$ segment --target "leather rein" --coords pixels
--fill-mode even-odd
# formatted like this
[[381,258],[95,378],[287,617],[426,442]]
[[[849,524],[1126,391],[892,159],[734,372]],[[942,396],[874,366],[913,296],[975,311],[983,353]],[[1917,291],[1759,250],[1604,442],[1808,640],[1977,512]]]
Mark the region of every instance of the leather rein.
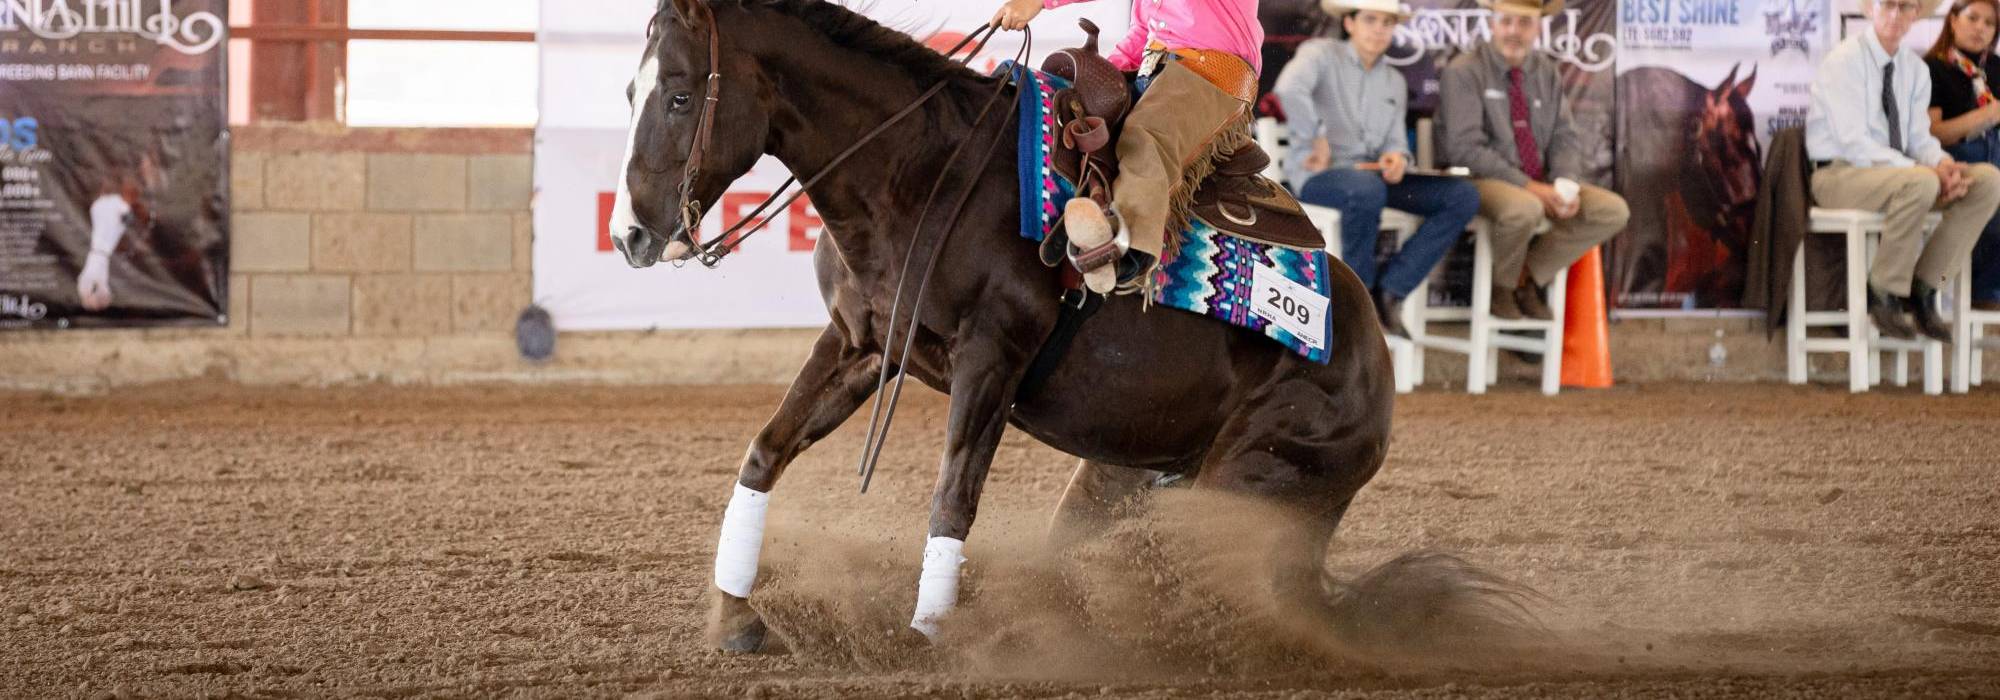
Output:
[[[924,225],[952,169],[973,139],[961,139],[945,162],[938,179],[934,183],[916,223],[917,233],[903,262],[885,336],[886,343],[858,473],[861,493],[866,493],[889,433],[907,374],[901,370],[913,347],[925,292],[944,248],[981,174],[985,172],[1000,144],[1010,142],[1002,132],[1018,109],[1024,90],[1015,90],[1012,108],[1000,118],[998,131],[955,200],[919,278],[901,346],[900,362],[891,362],[904,291],[917,250],[923,241]],[[699,241],[699,225],[705,211],[692,192],[713,136],[714,115],[720,105],[720,32],[712,11],[707,11],[709,69],[702,113],[680,184],[680,230],[675,233],[694,249],[693,259],[711,269],[749,237],[769,224],[763,213],[775,203],[783,209],[869,143],[941,93],[949,81],[941,80],[926,90],[918,98],[855,141],[787,196],[786,190],[799,181],[796,176],[789,177],[751,213],[706,244]],[[976,40],[970,52],[955,61],[966,66],[1000,30],[987,23],[963,38],[943,55],[951,58]],[[983,123],[1012,81],[1002,78],[997,83],[969,128],[974,131]],[[1024,41],[1013,62],[1020,67],[1032,53],[1032,31],[1024,28]],[[895,383],[884,411],[883,390],[887,386],[891,367],[895,367]]]
[[[791,175],[748,215],[707,243],[699,241],[699,225],[705,214],[702,203],[693,196],[693,189],[712,141],[715,114],[719,107],[722,82],[719,25],[711,11],[706,11],[709,71],[707,75],[703,109],[678,188],[680,198],[679,229],[673,237],[685,240],[694,251],[693,260],[711,269],[749,237],[765,228],[770,221],[761,215],[775,204],[781,210],[803,195],[814,185],[887,130],[926,104],[948,85],[948,81],[938,81],[911,103],[888,118],[837,155],[819,172],[800,184],[796,175]],[[968,45],[978,41],[959,63],[963,65],[980,52],[998,31],[997,27],[983,25],[943,53],[948,57],[956,55]],[[797,183],[799,188],[788,195],[786,191]],[[658,25],[657,15],[648,30]],[[664,14],[669,8],[663,7],[659,13]]]

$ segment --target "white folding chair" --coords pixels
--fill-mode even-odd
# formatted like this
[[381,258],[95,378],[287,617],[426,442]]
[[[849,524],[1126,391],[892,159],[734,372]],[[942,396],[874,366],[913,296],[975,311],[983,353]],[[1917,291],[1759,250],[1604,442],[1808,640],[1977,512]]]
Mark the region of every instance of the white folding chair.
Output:
[[1952,303],[1953,323],[1952,392],[1967,393],[1972,386],[1983,384],[1983,351],[2000,349],[2000,337],[1988,337],[1985,332],[1989,326],[2000,326],[2000,311],[1980,311],[1972,308],[1971,265],[1969,260],[1956,276]]
[[[1283,166],[1289,144],[1286,127],[1274,118],[1265,117],[1257,120],[1255,127],[1258,144],[1272,159],[1263,174],[1274,181],[1286,184]],[[1400,393],[1409,393],[1421,380],[1420,359],[1410,340],[1385,335],[1392,357],[1396,390]],[[1302,208],[1322,234],[1325,249],[1333,259],[1341,259],[1342,241],[1339,210],[1300,201]],[[1381,218],[1381,229],[1395,234],[1399,243],[1412,236],[1421,222],[1420,218],[1399,210],[1384,208]],[[1296,184],[1287,184],[1295,192]],[[1405,322],[1409,318],[1406,303]]]
[[[1496,318],[1491,314],[1493,262],[1489,220],[1476,217],[1469,229],[1475,245],[1471,303],[1462,307],[1433,307],[1428,305],[1428,279],[1405,301],[1405,324],[1419,348],[1459,353],[1467,356],[1466,392],[1482,395],[1497,378],[1499,350],[1506,349],[1542,355],[1541,393],[1555,396],[1560,390],[1562,348],[1566,307],[1567,267],[1548,284],[1548,306],[1553,317],[1549,320]],[[1462,322],[1468,324],[1468,333],[1462,337],[1433,334],[1428,325],[1434,322]],[[1419,352],[1414,371],[1422,377],[1422,358]],[[1540,337],[1519,335],[1519,330],[1540,333]],[[1535,234],[1549,230],[1545,223]]]
[[[1912,341],[1882,337],[1867,316],[1867,273],[1884,226],[1882,214],[1863,210],[1813,207],[1810,214],[1809,235],[1839,235],[1844,237],[1847,274],[1845,284],[1846,309],[1835,311],[1809,311],[1806,307],[1806,272],[1804,243],[1794,252],[1787,327],[1787,358],[1788,382],[1801,385],[1808,381],[1808,353],[1840,353],[1848,355],[1850,392],[1864,392],[1882,381],[1882,352],[1895,353],[1894,383],[1899,387],[1909,384],[1910,352],[1922,352],[1924,364],[1924,392],[1932,395],[1943,393],[1943,343],[1920,336]],[[1843,328],[1844,338],[1809,338],[1806,331],[1815,327]],[[1926,218],[1926,232],[1935,226],[1941,217],[1934,212]],[[1969,338],[1970,329],[1960,328],[1958,338]],[[1970,321],[1969,314],[1961,314],[1960,326]],[[1968,281],[1960,283],[1962,288],[1969,289]]]

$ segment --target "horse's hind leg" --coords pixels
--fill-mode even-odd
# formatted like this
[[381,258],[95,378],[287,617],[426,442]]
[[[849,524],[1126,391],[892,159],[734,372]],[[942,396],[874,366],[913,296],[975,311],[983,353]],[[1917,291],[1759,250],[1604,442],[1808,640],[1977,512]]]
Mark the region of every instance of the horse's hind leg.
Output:
[[852,415],[873,391],[881,360],[880,355],[850,347],[837,327],[830,324],[815,344],[809,358],[794,381],[780,407],[752,442],[745,458],[729,505],[725,513],[716,555],[713,597],[708,633],[710,641],[726,651],[747,652],[761,648],[766,628],[747,600],[756,576],[769,494],[791,461],[813,443],[825,437]]
[[1116,519],[1116,510],[1142,492],[1164,473],[1157,471],[1116,466],[1084,459],[1080,461],[1051,519],[1048,536],[1050,543],[1061,549],[1108,528]]
[[[1299,380],[1281,381],[1251,397],[1225,427],[1198,477],[1197,486],[1263,497],[1300,515],[1296,527],[1282,533],[1273,581],[1282,604],[1301,611],[1332,612],[1332,599],[1322,586],[1325,548],[1356,493],[1377,472],[1387,453],[1392,395],[1386,367],[1371,382],[1333,393]],[[1311,624],[1312,616],[1301,615],[1284,622]]]

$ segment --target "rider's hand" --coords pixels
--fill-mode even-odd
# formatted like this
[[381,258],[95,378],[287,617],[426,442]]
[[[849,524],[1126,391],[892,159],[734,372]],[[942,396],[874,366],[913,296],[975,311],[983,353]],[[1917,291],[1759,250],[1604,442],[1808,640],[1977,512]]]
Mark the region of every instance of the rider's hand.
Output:
[[1042,9],[1042,0],[1007,0],[990,20],[989,24],[1008,30],[1020,30],[1025,28],[1028,24]]

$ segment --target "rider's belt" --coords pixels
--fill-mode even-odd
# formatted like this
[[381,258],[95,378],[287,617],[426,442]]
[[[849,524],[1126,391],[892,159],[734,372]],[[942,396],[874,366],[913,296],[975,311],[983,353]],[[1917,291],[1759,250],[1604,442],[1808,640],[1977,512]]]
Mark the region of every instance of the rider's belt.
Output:
[[1147,46],[1147,63],[1151,64],[1170,56],[1175,61],[1225,92],[1245,102],[1250,102],[1256,99],[1258,87],[1258,77],[1249,63],[1242,58],[1225,51],[1202,49],[1169,49],[1155,40]]

